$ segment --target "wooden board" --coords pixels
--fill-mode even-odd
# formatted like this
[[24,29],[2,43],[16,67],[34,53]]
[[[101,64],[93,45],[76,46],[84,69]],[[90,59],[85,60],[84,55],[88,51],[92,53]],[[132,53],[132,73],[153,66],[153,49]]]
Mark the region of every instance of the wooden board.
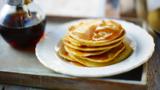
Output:
[[147,68],[148,72],[147,77],[148,75],[147,79],[148,83],[147,84],[148,90],[159,90],[160,88],[160,34],[152,34],[155,35],[155,40],[156,46],[155,47],[155,51],[153,55],[149,61],[148,64],[148,70]]
[[[69,76],[63,75],[50,70],[44,67],[37,59],[34,53],[35,52],[22,51],[16,50],[12,48],[0,37],[0,64],[0,83],[7,84],[11,84],[28,86],[52,89],[72,90],[85,90],[83,89],[90,90],[88,89],[95,90],[107,90],[105,89],[114,90],[146,90],[146,75],[147,71],[146,70],[146,66],[142,66],[129,72],[122,74],[110,77],[96,78],[80,78]],[[59,20],[53,19],[50,21],[48,21],[46,30],[48,31],[53,30],[57,30],[57,28],[64,23],[70,21],[67,19],[57,19]]]
[[2,85],[4,84],[0,85],[0,90],[46,90],[44,89],[35,88],[22,86],[8,85]]

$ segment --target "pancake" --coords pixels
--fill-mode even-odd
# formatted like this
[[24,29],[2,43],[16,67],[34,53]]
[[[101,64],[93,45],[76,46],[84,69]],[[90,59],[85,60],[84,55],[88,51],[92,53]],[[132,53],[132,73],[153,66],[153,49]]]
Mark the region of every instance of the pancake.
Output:
[[108,50],[95,51],[82,51],[70,48],[71,47],[65,46],[64,47],[67,52],[71,52],[69,53],[77,56],[81,56],[80,57],[82,56],[87,57],[85,56],[90,56],[99,55],[106,52]]
[[128,57],[130,56],[130,55],[133,51],[133,49],[127,44],[125,44],[125,49],[122,51],[124,52],[122,52],[116,57],[112,60],[108,62],[99,63],[86,60],[82,59],[83,58],[74,57],[73,55],[69,55],[68,52],[67,53],[63,47],[60,49],[58,54],[65,59],[74,63],[77,62],[77,65],[79,62],[81,66],[82,63],[82,65],[90,67],[97,67],[111,65],[122,61]]
[[61,47],[58,53],[59,56],[65,60],[66,60],[72,63],[73,64],[77,65],[78,66],[84,66],[84,65],[78,62],[72,58],[70,56],[65,50],[64,47]]
[[90,40],[90,42],[88,39],[88,41],[81,39],[77,39],[71,36],[66,38],[71,41],[77,46],[81,45],[90,46],[101,46],[108,45],[121,41],[123,38],[124,40],[125,34],[125,32],[122,32],[121,36],[120,34],[119,37],[118,36],[115,40],[109,41],[106,40],[105,42],[105,40],[101,41],[94,41]]
[[[100,46],[107,45],[113,43],[118,40],[122,39],[123,36],[124,38],[125,33],[124,29],[118,24],[113,21],[104,21],[101,23],[96,25],[92,24],[92,23],[88,25],[88,23],[83,23],[82,25],[82,23],[78,26],[74,26],[74,28],[70,28],[69,33],[68,31],[69,36],[71,36],[74,40],[75,38],[74,42],[79,43],[82,45],[91,46]],[[103,22],[107,24],[109,22],[110,22],[108,26],[104,27],[104,25],[102,28],[101,24],[103,24]],[[99,22],[98,19],[97,22]]]
[[[72,55],[73,57],[80,58],[84,60],[95,62],[100,63],[108,62],[112,60],[116,57],[125,49],[125,46],[126,45],[123,44],[119,45],[119,46],[112,49],[102,54],[93,56],[82,57],[81,55],[81,57],[74,55]],[[69,51],[68,53],[70,53]]]
[[58,51],[58,55],[64,59],[70,61],[76,61],[70,57],[69,53],[65,51],[63,43],[62,45],[61,43],[60,48]]
[[64,59],[77,65],[79,65],[91,67],[96,67],[109,65],[117,63],[125,59],[131,54],[133,50],[130,46],[130,41],[129,43],[125,36],[126,32],[125,31],[121,25],[111,20],[101,20],[95,19],[93,20],[86,20],[78,22],[74,24],[69,28],[68,32],[63,38],[60,43],[60,47],[58,51],[58,55]]
[[91,46],[93,47],[89,46],[87,46],[81,45],[83,46],[77,46],[73,44],[72,43],[72,42],[65,39],[64,38],[63,42],[65,45],[73,49],[75,49],[81,51],[100,51],[105,50],[106,51],[118,46],[123,42],[121,41],[115,43],[109,44],[111,45],[99,46]]
[[70,41],[73,45],[78,46],[87,46],[91,47],[100,46],[104,46],[112,44],[119,42],[124,39],[125,35],[125,33],[124,33],[115,40],[109,42],[103,41],[99,42],[95,41],[81,42],[75,39],[70,36],[68,36],[64,37],[64,40]]
[[108,62],[99,63],[86,60],[84,60],[84,59],[72,56],[69,56],[74,60],[75,60],[79,63],[83,64],[84,66],[91,67],[97,67],[106,66],[118,63],[124,60],[130,56],[133,51],[133,49],[128,45],[126,45],[124,51],[120,53],[117,57],[115,57],[112,61]]

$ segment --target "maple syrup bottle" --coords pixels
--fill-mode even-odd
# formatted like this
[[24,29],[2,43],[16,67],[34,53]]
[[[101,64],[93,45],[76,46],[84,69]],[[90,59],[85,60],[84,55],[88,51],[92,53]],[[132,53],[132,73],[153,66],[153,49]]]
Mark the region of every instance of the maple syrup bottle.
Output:
[[46,22],[46,17],[44,13],[39,8],[36,4],[34,4],[33,0],[5,0],[5,4],[0,12],[0,33],[1,35],[4,39],[7,42],[13,47],[19,49],[30,48],[34,48],[37,43],[43,35],[44,33]]

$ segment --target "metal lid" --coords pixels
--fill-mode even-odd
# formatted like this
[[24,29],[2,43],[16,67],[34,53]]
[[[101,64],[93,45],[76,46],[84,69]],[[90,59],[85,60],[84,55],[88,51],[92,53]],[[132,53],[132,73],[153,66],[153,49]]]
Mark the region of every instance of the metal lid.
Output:
[[16,6],[21,5],[28,4],[32,2],[32,0],[6,0],[4,1],[10,5]]

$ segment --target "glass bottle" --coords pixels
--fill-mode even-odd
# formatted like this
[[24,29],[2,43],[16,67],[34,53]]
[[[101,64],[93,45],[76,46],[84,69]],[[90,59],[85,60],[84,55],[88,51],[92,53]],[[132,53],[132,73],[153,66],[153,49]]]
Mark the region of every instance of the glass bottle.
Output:
[[160,34],[160,4],[159,0],[147,0],[148,2],[148,15],[147,19],[148,17],[148,22],[151,28],[151,29]]
[[2,8],[0,12],[0,32],[5,41],[9,43],[12,47],[20,49],[27,48],[34,48],[36,44],[40,39],[43,36],[45,28],[46,22],[46,17],[44,13],[41,10],[34,2],[33,0],[5,0],[5,4]]

